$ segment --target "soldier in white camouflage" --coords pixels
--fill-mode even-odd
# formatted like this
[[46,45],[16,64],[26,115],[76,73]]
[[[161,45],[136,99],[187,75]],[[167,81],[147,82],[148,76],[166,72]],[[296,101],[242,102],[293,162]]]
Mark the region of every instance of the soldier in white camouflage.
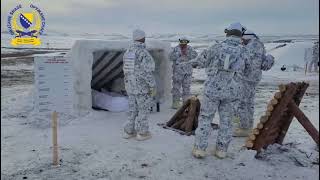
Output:
[[274,62],[274,57],[271,55],[266,55],[266,51],[264,45],[255,33],[249,30],[246,30],[242,37],[242,40],[250,55],[250,60],[246,69],[244,73],[244,85],[245,87],[244,92],[245,94],[243,99],[242,99],[238,109],[239,123],[239,127],[234,129],[234,136],[239,137],[243,137],[248,136],[253,127],[254,117],[254,103],[256,88],[262,77],[262,71],[267,71],[273,66]]
[[195,134],[195,143],[192,152],[193,156],[197,158],[202,158],[206,156],[206,150],[208,146],[208,139],[212,130],[211,126],[211,122],[216,112],[219,111],[220,121],[220,126],[217,137],[215,150],[212,153],[219,158],[225,158],[227,154],[227,150],[232,138],[232,122],[236,115],[236,110],[241,98],[243,98],[243,84],[242,77],[248,62],[249,54],[246,49],[241,43],[241,38],[244,28],[240,23],[233,23],[225,30],[227,38],[220,43],[214,45],[202,52],[200,56],[195,60],[190,62],[206,69],[208,77],[205,82],[204,87],[203,99],[201,103],[201,107],[198,124]]
[[313,46],[312,49],[312,59],[309,65],[309,72],[312,72],[312,68],[313,66],[313,71],[316,72],[318,72],[319,64],[318,65],[319,61],[319,41],[316,41]]
[[127,50],[124,55],[123,60],[124,64],[123,65],[125,88],[127,92],[129,100],[129,117],[127,122],[124,128],[124,138],[129,139],[127,138],[136,137],[137,140],[145,140],[151,138],[151,135],[149,131],[148,118],[152,104],[152,100],[155,95],[155,89],[156,85],[155,80],[153,73],[155,69],[155,65],[154,61],[152,57],[146,49],[145,40],[145,33],[141,30],[134,30],[133,33],[133,38],[134,42]]
[[179,39],[179,45],[176,46],[170,54],[170,59],[172,62],[173,75],[172,76],[172,108],[176,109],[181,105],[180,102],[181,97],[184,103],[190,96],[190,88],[192,80],[192,65],[188,64],[185,63],[197,57],[197,53],[191,46],[187,45],[190,41],[186,38],[184,37]]

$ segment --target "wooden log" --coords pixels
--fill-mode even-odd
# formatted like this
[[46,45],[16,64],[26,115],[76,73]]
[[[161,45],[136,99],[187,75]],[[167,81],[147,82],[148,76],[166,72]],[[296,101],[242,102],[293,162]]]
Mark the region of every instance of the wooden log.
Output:
[[278,100],[276,99],[272,99],[270,102],[270,104],[274,105],[273,106],[277,104],[278,104]]
[[272,111],[266,111],[265,114],[265,116],[270,117],[272,113],[270,112]]
[[266,139],[271,139],[269,138],[273,139],[277,138],[275,137],[279,135],[280,131],[279,125],[278,127],[271,128],[271,129],[267,127],[269,129],[265,129],[268,131],[268,135],[267,135]]
[[258,135],[260,133],[259,129],[256,128],[252,130],[252,132],[254,135]]
[[264,115],[265,116],[261,116],[260,121],[260,123],[264,124],[265,123],[268,121],[268,116]]
[[257,125],[257,129],[263,129],[263,124],[262,123],[258,123]]
[[184,121],[180,127],[177,129],[183,130],[181,131],[186,131],[186,121]]
[[287,91],[286,90],[286,85],[282,84],[281,83],[278,87],[280,91],[281,92]]
[[257,137],[253,134],[250,134],[249,137],[250,140],[254,141],[256,138]]
[[295,103],[294,101],[291,101],[288,106],[291,110],[293,114],[297,119],[300,123],[305,129],[316,143],[319,145],[319,133],[315,127],[314,127],[310,121],[305,115],[299,108]]
[[186,119],[180,119],[180,120],[174,123],[171,127],[176,129],[180,129],[180,127],[183,123],[185,120]]
[[176,121],[177,123],[177,118],[183,114],[186,109],[190,104],[190,99],[188,99],[182,106],[174,115],[166,124],[168,126],[172,126]]
[[274,108],[272,104],[268,104],[267,109],[268,112],[272,112]]
[[248,148],[252,148],[254,145],[255,144],[251,141],[246,141],[245,147],[246,146]]
[[274,98],[278,100],[281,99],[282,95],[282,93],[280,92],[276,92],[274,96]]

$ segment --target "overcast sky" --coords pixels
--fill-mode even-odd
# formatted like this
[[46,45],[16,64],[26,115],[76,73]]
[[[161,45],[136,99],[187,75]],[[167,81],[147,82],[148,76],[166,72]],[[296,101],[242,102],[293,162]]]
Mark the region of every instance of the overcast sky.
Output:
[[26,5],[31,2],[41,8],[45,15],[47,24],[46,28],[47,30],[64,32],[69,33],[75,32],[102,33],[121,33],[128,34],[134,27],[139,27],[143,29],[148,33],[215,33],[220,34],[229,23],[236,21],[240,22],[250,29],[260,34],[318,34],[319,28],[319,0],[161,0],[157,1],[153,0],[36,0],[32,1],[20,0],[1,0],[1,30],[6,30],[6,23],[8,14],[10,10],[20,3]]

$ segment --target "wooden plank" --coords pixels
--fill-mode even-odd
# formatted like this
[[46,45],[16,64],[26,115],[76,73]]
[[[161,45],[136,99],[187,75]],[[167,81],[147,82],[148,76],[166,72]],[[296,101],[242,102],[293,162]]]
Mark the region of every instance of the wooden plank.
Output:
[[58,148],[57,131],[58,126],[57,123],[58,113],[54,111],[52,114],[52,133],[53,149],[53,166],[57,166],[59,165],[58,154]]
[[319,145],[319,133],[315,127],[314,127],[310,121],[305,115],[299,108],[295,103],[296,102],[291,101],[291,102],[288,107],[290,108],[293,114],[305,129],[316,143]]

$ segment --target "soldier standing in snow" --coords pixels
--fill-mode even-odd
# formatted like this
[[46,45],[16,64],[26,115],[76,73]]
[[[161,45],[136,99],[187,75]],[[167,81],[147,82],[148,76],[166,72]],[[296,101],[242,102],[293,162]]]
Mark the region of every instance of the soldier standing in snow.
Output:
[[204,88],[203,100],[202,100],[198,126],[195,133],[195,143],[192,152],[193,156],[197,158],[201,158],[205,157],[208,144],[208,138],[211,132],[211,122],[216,112],[219,111],[220,121],[220,126],[216,143],[216,147],[213,154],[219,158],[225,158],[229,144],[232,138],[232,122],[235,117],[236,109],[242,97],[241,95],[243,91],[243,81],[241,80],[249,58],[249,54],[246,49],[241,43],[241,38],[244,28],[240,23],[233,23],[225,30],[227,38],[220,43],[214,45],[202,53],[199,58],[190,62],[193,64],[197,64],[199,67],[206,68],[206,72],[208,76],[207,80],[205,81]]
[[243,93],[245,93],[244,98],[242,99],[238,109],[238,115],[240,119],[240,126],[239,128],[235,128],[234,135],[238,137],[243,137],[248,136],[253,126],[254,117],[254,100],[255,96],[256,88],[262,77],[262,70],[265,71],[270,70],[274,63],[274,57],[271,55],[266,55],[264,44],[261,42],[256,34],[249,30],[246,30],[242,38],[243,43],[247,49],[250,55],[250,60],[246,69],[244,73],[244,84],[245,88]]
[[[183,102],[189,98],[190,94],[190,88],[192,80],[192,65],[184,63],[187,62],[197,57],[197,53],[191,46],[187,45],[190,41],[186,38],[182,38],[180,39],[179,40],[179,45],[175,47],[171,53],[170,54],[170,59],[172,62],[173,75],[172,78],[172,100],[173,100],[172,104],[172,108],[176,109],[179,108],[180,104],[180,99],[182,96]],[[181,94],[181,90],[182,88],[182,92]]]
[[129,118],[124,128],[125,133],[124,138],[129,139],[127,138],[135,137],[139,140],[145,140],[151,138],[151,135],[149,131],[148,119],[148,115],[150,112],[149,108],[150,108],[152,104],[152,100],[155,95],[155,89],[156,85],[155,80],[153,73],[155,69],[155,65],[154,61],[152,57],[146,49],[145,40],[145,32],[137,29],[133,31],[133,43],[128,49],[125,53],[123,59],[124,64],[123,67],[124,74],[125,86],[129,99]]
[[319,55],[319,41],[318,41],[316,42],[315,42],[312,48],[312,59],[309,65],[309,72],[312,72],[312,65],[314,69],[314,72],[318,72]]

